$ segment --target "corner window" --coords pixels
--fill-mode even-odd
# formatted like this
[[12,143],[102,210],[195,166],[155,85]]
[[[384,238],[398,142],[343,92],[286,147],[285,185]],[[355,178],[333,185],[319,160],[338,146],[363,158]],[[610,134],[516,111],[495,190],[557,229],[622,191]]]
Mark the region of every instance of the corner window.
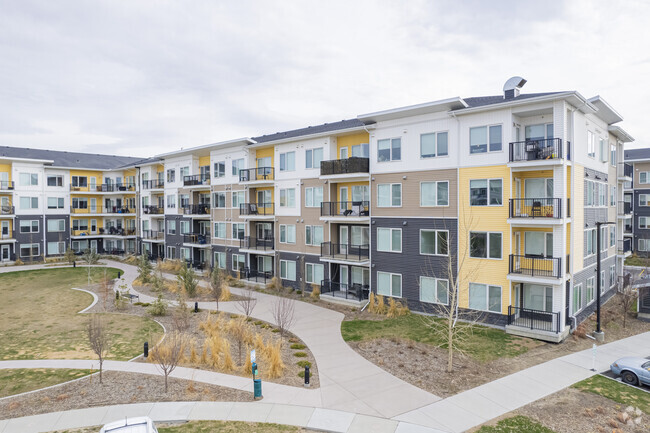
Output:
[[502,179],[475,179],[470,181],[470,206],[498,206],[502,205],[502,196],[503,194]]
[[391,139],[383,139],[377,141],[377,161],[380,162],[397,161],[401,160],[401,138],[395,138]]
[[402,275],[393,273],[382,272],[378,271],[377,274],[377,292],[379,295],[393,297],[402,297]]
[[402,184],[379,184],[377,187],[377,207],[401,207],[402,203]]
[[402,229],[392,228],[377,228],[377,251],[388,252],[393,252],[402,253]]
[[449,206],[449,181],[439,181],[437,182],[421,182],[420,187],[420,207],[439,206]]

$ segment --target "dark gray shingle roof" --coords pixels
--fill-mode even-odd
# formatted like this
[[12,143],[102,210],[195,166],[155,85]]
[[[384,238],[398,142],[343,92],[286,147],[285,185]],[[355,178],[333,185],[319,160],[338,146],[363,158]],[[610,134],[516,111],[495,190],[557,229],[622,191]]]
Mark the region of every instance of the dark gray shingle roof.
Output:
[[364,123],[357,119],[350,119],[337,122],[329,123],[298,129],[255,137],[251,138],[258,143],[262,143],[267,142],[291,138],[302,136],[346,129],[358,127],[362,127]]
[[633,149],[625,150],[624,153],[624,159],[626,160],[649,159],[650,159],[650,148],[643,148],[641,149]]
[[468,105],[470,109],[471,108],[496,104],[506,102],[516,101],[520,100],[533,98],[557,94],[564,93],[566,92],[548,92],[542,93],[521,94],[517,97],[505,100],[503,95],[487,96],[474,97],[462,98]]
[[26,148],[21,148],[5,146],[0,146],[0,157],[48,160],[54,161],[52,166],[61,167],[73,167],[108,170],[106,169],[113,169],[132,164],[137,161],[141,161],[143,158],[128,157],[122,156],[84,153],[38,149]]

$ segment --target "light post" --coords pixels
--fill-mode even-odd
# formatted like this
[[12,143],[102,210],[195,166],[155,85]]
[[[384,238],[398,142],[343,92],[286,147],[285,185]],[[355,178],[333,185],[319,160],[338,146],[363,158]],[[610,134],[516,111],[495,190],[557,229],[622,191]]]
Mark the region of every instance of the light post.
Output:
[[601,329],[601,226],[605,225],[616,224],[612,222],[596,222],[597,230],[597,264],[596,271],[597,275],[596,277],[597,283],[596,287],[597,295],[596,293],[597,301],[597,328],[595,333],[595,337],[598,342],[604,342],[604,334]]

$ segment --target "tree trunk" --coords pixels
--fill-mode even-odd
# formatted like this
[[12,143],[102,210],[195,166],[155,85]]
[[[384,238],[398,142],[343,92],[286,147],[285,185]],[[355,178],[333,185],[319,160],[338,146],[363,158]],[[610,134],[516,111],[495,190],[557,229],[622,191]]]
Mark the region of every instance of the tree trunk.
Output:
[[168,375],[166,372],[165,377],[165,393],[167,393],[168,389]]
[[453,357],[454,343],[453,339],[454,339],[453,321],[453,317],[449,317],[448,324],[448,359],[447,372],[450,373],[453,371]]
[[103,364],[103,360],[100,360],[99,364],[99,374],[100,384],[102,384],[102,378]]

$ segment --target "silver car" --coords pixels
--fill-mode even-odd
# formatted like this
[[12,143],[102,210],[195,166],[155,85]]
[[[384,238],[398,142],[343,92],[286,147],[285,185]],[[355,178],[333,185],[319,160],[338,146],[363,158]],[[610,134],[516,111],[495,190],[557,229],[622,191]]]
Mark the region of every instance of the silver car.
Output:
[[100,433],[159,433],[150,417],[144,417],[139,417],[127,418],[104,425],[100,431]]
[[639,357],[624,357],[616,361],[610,366],[611,370],[615,375],[620,376],[624,382],[632,385],[641,384],[650,385],[650,360]]

